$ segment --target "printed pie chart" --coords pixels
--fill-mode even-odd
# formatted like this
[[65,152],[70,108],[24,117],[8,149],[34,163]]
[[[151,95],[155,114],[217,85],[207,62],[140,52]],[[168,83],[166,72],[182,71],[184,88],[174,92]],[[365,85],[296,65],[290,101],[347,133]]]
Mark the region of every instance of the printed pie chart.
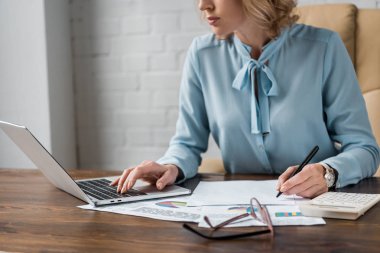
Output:
[[160,202],[156,203],[156,205],[162,207],[173,208],[186,207],[186,202],[170,201],[162,201],[164,202]]

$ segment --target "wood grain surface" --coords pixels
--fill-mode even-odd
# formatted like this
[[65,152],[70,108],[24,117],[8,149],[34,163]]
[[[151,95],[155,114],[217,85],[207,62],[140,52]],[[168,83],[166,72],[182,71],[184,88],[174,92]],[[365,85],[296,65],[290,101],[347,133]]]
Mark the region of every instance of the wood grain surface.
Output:
[[[145,218],[79,209],[75,206],[85,204],[82,201],[57,189],[46,180],[38,170],[16,170],[0,169],[0,251],[13,252],[161,252],[177,252],[297,252],[380,252],[380,207],[379,203],[356,221],[326,219],[327,224],[318,226],[298,226],[276,227],[274,238],[256,237],[226,241],[212,241],[200,238],[183,229],[181,223],[156,220]],[[373,193],[380,193],[380,178],[370,178],[362,181],[356,185],[345,188],[341,191]],[[209,180],[274,179],[270,176],[236,175],[220,175],[202,174],[203,180]],[[68,172],[76,179],[83,178],[118,175],[119,172],[88,170],[72,170]]]

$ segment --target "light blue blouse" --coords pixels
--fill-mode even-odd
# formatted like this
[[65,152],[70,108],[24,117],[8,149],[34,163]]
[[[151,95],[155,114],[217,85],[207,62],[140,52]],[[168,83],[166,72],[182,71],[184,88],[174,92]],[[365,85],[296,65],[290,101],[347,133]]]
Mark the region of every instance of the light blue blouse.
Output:
[[[365,105],[351,61],[345,47],[337,33],[327,30],[297,24],[283,31],[278,37],[267,44],[257,61],[250,57],[251,47],[242,43],[235,35],[226,40],[219,40],[212,34],[195,38],[189,50],[185,64],[180,90],[179,116],[175,134],[165,155],[156,162],[163,164],[175,164],[180,168],[187,179],[194,176],[201,161],[200,154],[207,150],[209,133],[211,133],[220,149],[226,171],[230,173],[255,173],[280,174],[289,166],[300,164],[313,146],[317,145],[321,148],[310,163],[324,162],[339,171],[338,187],[342,187],[373,175],[379,164],[379,148],[372,134]],[[255,84],[257,87],[257,100],[255,94]]]

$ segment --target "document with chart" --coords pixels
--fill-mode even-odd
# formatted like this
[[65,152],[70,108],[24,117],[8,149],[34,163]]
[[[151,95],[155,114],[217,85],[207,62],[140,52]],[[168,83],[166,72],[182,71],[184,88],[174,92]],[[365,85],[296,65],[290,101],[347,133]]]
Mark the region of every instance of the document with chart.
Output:
[[[326,224],[323,218],[310,217],[304,216],[300,211],[298,206],[290,205],[268,205],[266,207],[270,216],[273,226],[280,226],[303,225],[322,225]],[[219,224],[231,218],[238,216],[238,215],[251,212],[249,205],[233,205],[229,206],[206,206],[202,207],[202,217],[198,225],[200,227],[209,227],[209,225],[204,221],[203,217],[207,216],[213,225]],[[260,226],[264,226],[264,224],[254,219],[250,216],[232,223],[226,226],[229,227],[239,227]]]
[[172,221],[191,222],[198,222],[200,217],[200,207],[187,207],[187,201],[189,200],[189,196],[184,196],[186,197],[169,198],[154,200],[131,203],[121,204],[106,206],[98,207],[94,207],[91,205],[83,205],[78,207],[83,209],[101,211],[127,215],[131,215],[150,218],[162,220]]

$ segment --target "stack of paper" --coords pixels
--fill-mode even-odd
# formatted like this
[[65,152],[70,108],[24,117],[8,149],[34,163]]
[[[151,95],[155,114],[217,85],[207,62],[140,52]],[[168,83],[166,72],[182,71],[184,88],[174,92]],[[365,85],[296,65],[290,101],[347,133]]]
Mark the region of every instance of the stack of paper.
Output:
[[127,203],[114,205],[110,205],[99,207],[94,207],[90,204],[81,206],[78,208],[100,211],[145,217],[162,220],[172,221],[191,222],[199,222],[201,215],[201,207],[187,207],[187,203],[190,197],[191,196],[181,197],[167,199],[167,198],[158,200],[142,201],[131,203]]
[[[107,206],[99,207],[94,207],[90,205],[79,206],[80,208],[101,211],[132,215],[171,221],[194,222],[203,227],[208,227],[203,218],[206,214],[214,225],[218,224],[230,218],[249,211],[249,203],[251,198],[254,197],[258,199],[260,203],[266,206],[274,226],[295,225],[308,225],[325,224],[324,219],[303,216],[298,207],[299,204],[310,200],[295,196],[290,197],[283,195],[276,199],[277,193],[275,189],[278,180],[255,181],[251,180],[241,180],[237,181],[200,182],[191,196],[166,199],[145,201]],[[263,224],[252,218],[248,217],[230,225],[235,227],[250,226],[263,226]]]
[[276,198],[277,193],[276,188],[277,180],[254,181],[252,180],[236,180],[234,181],[223,181],[209,182],[201,181],[191,196],[188,206],[220,205],[248,204],[251,198],[254,197],[258,199],[261,204],[266,205],[270,204],[283,205],[295,205],[306,200],[300,197],[298,197],[281,195],[279,198]]
[[[311,225],[326,224],[322,218],[308,217],[303,216],[298,207],[294,205],[293,206],[287,205],[266,205],[267,209],[269,213],[273,226],[305,225]],[[211,222],[214,226],[240,214],[242,214],[250,211],[250,207],[247,205],[233,205],[229,206],[208,206],[202,207],[202,217],[207,215]],[[228,227],[235,227],[258,226],[263,226],[266,225],[254,219],[250,216],[228,225]],[[202,219],[198,222],[200,227],[209,227],[207,223]]]

